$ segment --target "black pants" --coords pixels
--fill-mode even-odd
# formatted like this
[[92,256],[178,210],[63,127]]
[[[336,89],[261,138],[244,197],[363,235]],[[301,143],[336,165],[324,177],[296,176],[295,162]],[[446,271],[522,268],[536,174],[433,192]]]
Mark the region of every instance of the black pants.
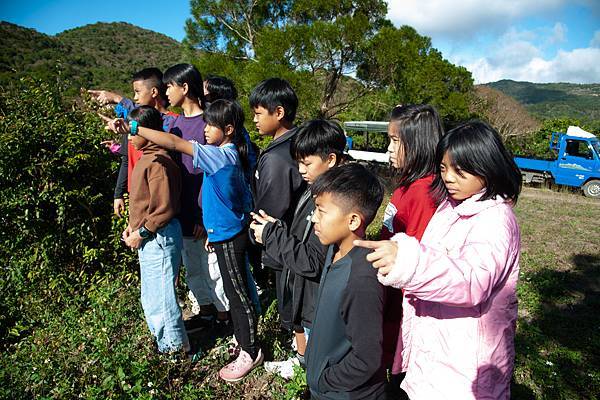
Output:
[[257,338],[257,319],[253,304],[250,299],[248,292],[246,269],[247,248],[249,243],[247,230],[244,230],[232,239],[223,242],[211,243],[215,250],[223,282],[224,291],[229,300],[234,333],[237,340],[242,349],[248,353],[255,359],[258,353]]

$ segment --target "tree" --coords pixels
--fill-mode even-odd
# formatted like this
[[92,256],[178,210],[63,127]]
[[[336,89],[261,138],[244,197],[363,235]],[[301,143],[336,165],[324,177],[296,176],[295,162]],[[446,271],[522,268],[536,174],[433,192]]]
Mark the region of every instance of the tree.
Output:
[[394,99],[394,103],[390,107],[397,104],[417,104],[428,103],[437,107],[441,115],[447,120],[453,122],[470,117],[469,105],[473,82],[470,72],[463,67],[456,66],[445,60],[437,49],[431,47],[431,41],[428,37],[419,35],[414,28],[407,26],[396,28],[389,25],[383,27],[370,41],[365,49],[364,62],[359,66],[358,73],[359,78],[391,92],[387,97]]
[[505,141],[511,137],[530,134],[538,130],[540,126],[540,122],[535,118],[515,99],[497,90],[485,85],[476,86],[471,106],[471,110],[489,122],[499,133]]
[[205,60],[215,58],[223,61],[222,55],[244,65],[235,69],[255,78],[273,76],[275,72],[285,75],[297,74],[298,79],[312,87],[307,92],[308,102],[313,108],[311,114],[332,117],[351,104],[368,89],[361,85],[359,91],[341,96],[340,86],[345,76],[354,74],[358,65],[363,62],[363,46],[385,23],[386,4],[380,0],[339,1],[329,0],[293,0],[272,2],[239,0],[226,2],[210,0],[192,0],[192,18],[186,22],[186,44],[205,51]]

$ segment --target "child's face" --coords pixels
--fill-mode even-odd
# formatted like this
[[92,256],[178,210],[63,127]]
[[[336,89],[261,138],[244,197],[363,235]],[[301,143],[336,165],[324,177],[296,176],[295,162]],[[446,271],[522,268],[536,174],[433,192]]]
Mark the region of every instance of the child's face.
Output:
[[484,180],[480,177],[469,173],[459,168],[461,167],[453,167],[451,157],[447,151],[444,155],[440,168],[441,177],[451,198],[458,201],[461,201],[466,199],[481,191],[485,186]]
[[148,86],[144,80],[133,81],[134,102],[142,106],[154,106],[154,100],[152,88]]
[[167,83],[166,94],[169,100],[169,103],[174,106],[181,106],[185,97],[185,90],[184,86],[181,86],[173,82]]
[[394,122],[390,122],[388,126],[388,136],[390,140],[387,150],[390,156],[390,162],[394,168],[399,169],[403,167],[404,163],[404,147],[400,138],[400,134],[398,124]]
[[304,180],[309,184],[311,184],[322,174],[334,166],[336,162],[336,156],[333,154],[329,154],[327,158],[324,161],[319,155],[311,155],[298,160],[298,164],[299,172]]
[[273,136],[281,126],[280,118],[278,115],[277,109],[274,113],[269,113],[268,109],[260,106],[254,108],[254,116],[253,121],[256,125],[256,127],[260,135]]
[[233,127],[228,124],[227,129],[228,136],[224,131],[218,127],[208,124],[205,125],[204,131],[206,143],[212,145],[219,146],[225,142],[229,142],[230,135],[233,131]]
[[315,202],[315,211],[312,218],[314,225],[315,234],[323,245],[338,244],[348,237],[352,232],[350,228],[352,221],[352,213],[345,210],[339,204],[339,199],[337,199],[329,193],[324,193],[316,197]]

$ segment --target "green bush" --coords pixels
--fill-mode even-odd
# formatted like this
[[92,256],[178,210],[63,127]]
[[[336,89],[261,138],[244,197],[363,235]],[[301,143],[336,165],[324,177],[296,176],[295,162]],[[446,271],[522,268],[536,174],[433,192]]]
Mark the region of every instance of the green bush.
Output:
[[72,105],[64,104],[61,88],[34,80],[22,80],[19,84],[0,95],[0,222],[0,255],[3,265],[0,287],[4,300],[0,306],[0,333],[3,343],[9,344],[45,322],[64,305],[65,300],[77,294],[89,281],[96,271],[107,273],[117,272],[131,261],[132,257],[124,257],[115,225],[119,223],[112,220],[110,202],[114,180],[112,176],[117,166],[117,160],[99,144],[106,135],[97,117],[93,114],[80,112]]
[[580,121],[572,118],[557,118],[553,119],[548,119],[544,120],[540,129],[532,134],[526,135],[512,136],[507,140],[506,145],[515,155],[528,157],[551,158],[556,158],[555,152],[549,149],[549,142],[553,132],[560,132],[565,133],[570,125],[579,126],[584,129],[594,133],[593,129],[586,125],[582,125]]

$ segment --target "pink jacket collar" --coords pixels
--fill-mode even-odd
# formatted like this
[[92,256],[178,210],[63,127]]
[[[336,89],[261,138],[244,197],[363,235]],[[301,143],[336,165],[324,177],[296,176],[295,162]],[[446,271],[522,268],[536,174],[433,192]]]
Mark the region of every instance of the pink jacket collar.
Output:
[[498,195],[495,198],[481,201],[480,200],[486,190],[484,188],[482,191],[461,202],[457,202],[448,197],[439,207],[440,210],[449,206],[451,207],[455,213],[462,217],[467,217],[475,215],[486,209],[506,202],[505,199]]

